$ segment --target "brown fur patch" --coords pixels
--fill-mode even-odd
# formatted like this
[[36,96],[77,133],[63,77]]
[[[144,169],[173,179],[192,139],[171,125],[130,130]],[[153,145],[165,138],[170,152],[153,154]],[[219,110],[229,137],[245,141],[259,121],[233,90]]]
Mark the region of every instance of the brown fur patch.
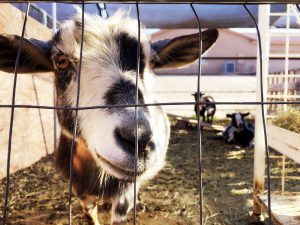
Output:
[[85,163],[88,162],[93,162],[94,160],[86,145],[85,141],[82,140],[76,143],[76,151],[74,152],[73,159],[73,167],[76,172],[77,170],[77,173],[82,174],[84,169],[85,169]]
[[[102,196],[102,198],[108,200],[116,196],[119,192],[123,192],[127,186],[127,182],[120,181],[112,176],[108,176],[105,183],[100,183],[99,179],[100,173],[102,169],[97,165],[93,157],[89,151],[86,144],[84,140],[78,137],[75,148],[73,154],[72,189],[74,194],[78,197],[84,199],[85,196],[90,195]],[[70,175],[70,157],[72,140],[62,133],[61,134],[56,154],[56,166],[60,172],[64,175],[65,178],[69,179]]]
[[[95,184],[97,183],[98,173],[98,168],[91,154],[88,149],[86,144],[84,140],[79,140],[77,139],[75,148],[73,152],[73,169],[72,174],[73,188],[74,194],[80,197],[86,194],[92,194],[93,192],[99,190],[94,190]],[[61,171],[66,178],[70,178],[70,160],[71,148],[72,140],[65,135],[61,134],[56,154],[56,164],[57,168]]]

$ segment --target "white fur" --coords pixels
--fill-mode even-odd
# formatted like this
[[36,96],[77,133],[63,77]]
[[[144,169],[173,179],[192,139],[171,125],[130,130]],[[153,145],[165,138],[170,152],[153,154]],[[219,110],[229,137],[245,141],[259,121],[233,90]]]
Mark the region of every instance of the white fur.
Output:
[[241,113],[236,113],[235,115],[235,119],[237,123],[237,126],[239,126],[243,123],[242,118],[242,117]]
[[[125,202],[125,198],[127,200],[129,204],[128,206],[127,213],[133,208],[134,198],[134,185],[132,184],[123,194],[112,200],[111,219],[111,224],[116,223],[120,223],[126,219],[126,214],[125,216],[121,216],[115,213],[115,210],[118,204],[122,204]],[[140,186],[140,185],[138,182],[136,185],[137,194]],[[137,200],[137,195],[136,198]]]
[[[135,72],[122,71],[118,61],[118,47],[113,36],[121,32],[125,32],[130,36],[137,37],[137,21],[123,15],[126,14],[120,11],[105,21],[100,16],[85,14],[84,27],[85,40],[83,44],[83,53],[81,74],[80,81],[80,87],[79,106],[87,107],[92,106],[105,106],[104,95],[112,84],[120,77],[130,81],[135,85]],[[127,166],[132,164],[133,158],[121,148],[117,145],[114,135],[114,129],[123,123],[123,119],[120,115],[109,112],[105,109],[94,109],[90,110],[80,110],[78,113],[78,120],[81,133],[95,159],[106,172],[118,178],[122,179],[123,177],[113,165],[124,170],[134,171],[134,167]],[[150,114],[149,118],[151,127],[153,132],[153,139],[157,149],[149,154],[149,159],[146,165],[138,163],[138,168],[147,167],[146,173],[137,179],[145,179],[154,175],[163,167],[169,133],[168,122],[163,111],[157,113],[157,107],[149,107]],[[65,22],[62,26],[61,33],[61,37],[62,41],[54,47],[54,52],[61,51],[70,57],[74,62],[78,61],[79,57],[81,37],[81,30],[76,28],[74,20],[80,22],[82,14],[78,13],[73,20]],[[150,46],[147,37],[141,32],[140,40],[145,54],[146,62],[146,67],[143,81],[139,80],[139,87],[144,97],[146,103],[154,103],[155,101],[151,92],[153,76],[151,69],[147,68],[150,55]],[[76,107],[77,89],[77,80],[73,79],[67,89],[66,94],[67,101],[72,107]],[[134,115],[134,108],[126,108],[128,114]]]

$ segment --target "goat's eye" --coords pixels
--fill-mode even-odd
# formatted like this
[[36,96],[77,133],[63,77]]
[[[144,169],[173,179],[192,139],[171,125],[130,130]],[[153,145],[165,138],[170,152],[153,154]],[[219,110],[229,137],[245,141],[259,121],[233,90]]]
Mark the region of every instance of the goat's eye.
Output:
[[63,70],[68,68],[70,63],[69,58],[68,60],[67,56],[63,55],[58,55],[60,56],[57,56],[55,60],[55,65],[56,63],[57,68]]

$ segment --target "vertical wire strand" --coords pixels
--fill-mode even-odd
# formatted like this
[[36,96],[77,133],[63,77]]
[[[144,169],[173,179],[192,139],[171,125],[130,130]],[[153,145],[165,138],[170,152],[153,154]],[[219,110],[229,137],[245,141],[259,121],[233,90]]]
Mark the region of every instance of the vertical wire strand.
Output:
[[[137,193],[137,189],[136,178],[137,174],[138,154],[138,108],[139,107],[135,106],[135,146],[134,169],[134,199],[133,218],[133,224],[136,225],[136,218],[137,214],[136,211],[136,207],[137,201],[136,203]],[[140,20],[139,5],[137,0],[136,5],[137,18],[138,26],[138,35],[137,56],[137,60],[136,79],[136,87],[135,91],[136,101],[136,105],[138,105],[138,86],[140,70]]]
[[[57,140],[57,110],[55,109],[53,111],[53,148],[54,152],[56,152]],[[57,24],[57,7],[56,3],[52,3],[52,31],[53,35],[56,33],[57,29],[56,22]],[[53,78],[53,104],[55,108],[56,106],[57,102],[56,95],[55,78],[55,75]]]
[[[53,148],[54,152],[56,151],[57,141],[57,110],[55,109],[53,111]],[[53,77],[53,103],[54,107],[56,107],[56,94],[55,81],[55,77]]]
[[246,4],[243,4],[244,7],[248,14],[251,18],[255,26],[257,33],[259,48],[260,72],[260,76],[261,102],[262,119],[263,123],[264,140],[265,144],[265,148],[267,165],[267,183],[268,193],[267,191],[268,199],[268,221],[269,225],[272,225],[271,218],[272,214],[271,213],[271,199],[270,172],[270,163],[269,150],[267,137],[266,124],[264,110],[264,103],[263,105],[264,99],[264,94],[263,90],[264,90],[263,84],[263,80],[262,57],[262,48],[260,31],[258,27],[258,25],[254,17],[248,8]]
[[[73,131],[71,148],[70,155],[70,166],[69,171],[70,169],[69,176],[70,174],[69,181],[69,194],[68,198],[69,206],[69,225],[73,224],[72,223],[72,190],[73,162],[73,154],[75,146],[75,140],[77,135],[78,117],[78,111],[76,108],[75,113],[75,118]],[[77,109],[79,105],[80,89],[80,78],[82,63],[83,46],[84,30],[84,18],[85,4],[83,0],[81,4],[82,6],[82,12],[81,10],[82,15],[81,22],[82,23],[81,28],[81,36],[80,51],[80,55],[79,64],[77,72],[77,90],[76,103],[76,107]]]
[[15,99],[16,95],[17,80],[17,76],[19,65],[20,58],[21,54],[21,50],[25,33],[27,21],[28,16],[30,7],[30,3],[27,3],[27,6],[23,24],[21,38],[19,42],[18,48],[15,65],[14,71],[14,75],[13,88],[11,109],[10,122],[9,134],[8,145],[7,166],[6,171],[6,178],[5,197],[3,213],[3,225],[5,225],[7,221],[8,200],[9,195],[10,177],[10,168],[11,152],[12,138],[12,134],[14,122]]
[[197,112],[197,132],[198,154],[199,154],[198,158],[198,162],[199,178],[198,176],[199,182],[199,197],[200,217],[200,224],[202,225],[203,223],[203,186],[202,178],[203,180],[202,173],[202,134],[201,130],[200,111],[199,107],[200,103],[200,89],[201,75],[202,71],[201,67],[202,43],[202,33],[201,24],[197,13],[192,3],[190,5],[193,12],[197,20],[197,22],[199,34],[198,36],[199,40],[198,45],[199,43],[199,57],[198,62],[197,83],[197,95],[196,102],[197,108],[196,106]]
[[[43,140],[46,154],[47,155],[49,154],[46,138],[44,125],[43,123],[41,110],[42,109],[38,108],[39,119],[41,126]],[[38,107],[40,105],[39,98],[38,99],[38,94],[35,80],[34,75],[31,75],[33,86],[34,91],[35,95],[35,99],[37,103]]]

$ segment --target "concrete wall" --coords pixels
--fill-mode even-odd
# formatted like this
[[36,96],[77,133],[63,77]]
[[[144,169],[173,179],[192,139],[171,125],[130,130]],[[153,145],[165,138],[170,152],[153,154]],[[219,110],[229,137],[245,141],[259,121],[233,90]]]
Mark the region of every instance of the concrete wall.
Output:
[[[256,101],[256,76],[236,76],[205,76],[201,77],[201,82],[200,90],[213,97],[218,102],[229,102]],[[197,76],[189,75],[191,76],[181,75],[159,75],[155,77],[155,85],[154,92],[159,102],[190,102],[194,101],[194,97],[191,94],[197,90]],[[225,118],[226,113],[239,112],[246,112],[250,111],[253,115],[255,111],[255,106],[247,105],[217,105],[216,117]],[[194,115],[194,105],[179,105],[181,106],[172,105],[170,106],[163,106],[168,113],[190,117]]]
[[[30,165],[39,159],[47,153],[53,152],[53,110],[45,110],[31,109],[23,109],[15,108],[12,144],[11,165],[11,172],[15,171]],[[43,74],[19,74],[17,81],[16,104],[45,105],[53,106],[53,77],[52,73],[47,73]],[[8,33],[21,35],[22,27],[24,16],[17,8],[9,4],[1,4],[0,17],[0,33]],[[10,116],[11,108],[0,108],[0,179],[6,175],[6,168],[9,130]],[[28,18],[26,30],[26,38],[36,38],[48,41],[51,37],[51,31],[32,18]],[[0,104],[11,104],[12,99],[13,75],[8,73],[0,72]],[[36,87],[37,92],[33,91]]]

